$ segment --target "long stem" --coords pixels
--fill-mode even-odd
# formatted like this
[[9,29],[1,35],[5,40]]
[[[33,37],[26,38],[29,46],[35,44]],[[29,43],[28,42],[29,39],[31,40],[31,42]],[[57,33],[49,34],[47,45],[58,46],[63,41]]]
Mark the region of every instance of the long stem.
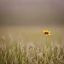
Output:
[[47,45],[47,35],[46,37],[46,47]]
[[46,38],[46,45],[45,56],[45,63],[43,64],[47,64],[48,54],[47,47],[48,49],[47,45],[48,47],[47,39],[47,35]]

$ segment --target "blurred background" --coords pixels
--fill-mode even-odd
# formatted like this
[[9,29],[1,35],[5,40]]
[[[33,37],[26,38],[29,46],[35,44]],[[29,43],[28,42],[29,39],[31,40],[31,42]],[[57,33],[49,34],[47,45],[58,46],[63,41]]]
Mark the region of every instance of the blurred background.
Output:
[[0,26],[41,26],[54,25],[52,26],[56,25],[57,27],[57,25],[61,26],[64,25],[64,0],[0,0]]
[[[0,64],[64,64],[64,0],[0,0]],[[52,35],[50,35],[46,37],[43,31],[46,31],[44,30],[49,30],[51,34]]]

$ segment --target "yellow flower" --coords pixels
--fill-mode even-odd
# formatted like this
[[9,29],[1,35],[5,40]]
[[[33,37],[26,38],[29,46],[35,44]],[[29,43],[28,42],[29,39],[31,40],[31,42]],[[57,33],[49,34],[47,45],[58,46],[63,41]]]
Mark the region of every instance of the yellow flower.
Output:
[[43,31],[45,36],[50,36],[51,34],[49,30],[45,30]]

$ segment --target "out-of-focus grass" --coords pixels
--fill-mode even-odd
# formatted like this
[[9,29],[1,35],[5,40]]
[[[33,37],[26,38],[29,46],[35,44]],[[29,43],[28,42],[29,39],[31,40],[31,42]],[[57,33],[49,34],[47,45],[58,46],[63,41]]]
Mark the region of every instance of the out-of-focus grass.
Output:
[[55,27],[57,28],[53,28],[49,27],[48,29],[50,29],[51,33],[51,37],[50,35],[47,39],[47,45],[46,43],[46,39],[43,33],[42,34],[42,30],[47,29],[45,28],[28,28],[30,29],[24,28],[17,28],[19,29],[15,28],[11,29],[12,28],[4,29],[6,28],[2,29],[1,28],[0,35],[0,64],[64,64],[64,46],[63,41],[64,43],[63,38],[63,36],[61,30],[64,30],[60,28]]

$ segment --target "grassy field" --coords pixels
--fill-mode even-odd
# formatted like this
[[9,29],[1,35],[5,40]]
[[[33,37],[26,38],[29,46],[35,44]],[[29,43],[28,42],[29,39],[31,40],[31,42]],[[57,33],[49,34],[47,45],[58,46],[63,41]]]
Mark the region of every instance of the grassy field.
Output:
[[[64,64],[64,27],[56,26],[48,26],[44,27],[46,26],[40,27],[32,27],[28,26],[30,27],[0,27],[0,64]],[[47,36],[47,40],[46,41],[46,37],[42,31],[44,30],[47,29],[51,31],[51,36]]]

